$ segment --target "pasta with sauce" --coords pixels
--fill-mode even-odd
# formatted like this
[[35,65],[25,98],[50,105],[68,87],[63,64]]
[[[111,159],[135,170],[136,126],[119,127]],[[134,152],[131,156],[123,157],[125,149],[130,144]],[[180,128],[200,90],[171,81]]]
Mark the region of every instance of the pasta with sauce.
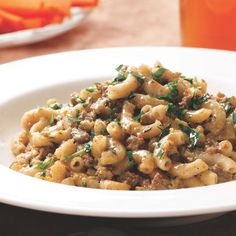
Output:
[[214,96],[207,93],[207,84],[204,80],[184,76],[178,72],[173,72],[163,67],[159,62],[152,67],[142,65],[138,67],[122,65],[116,68],[118,74],[110,81],[105,81],[71,94],[71,101],[67,104],[63,104],[54,99],[48,100],[47,105],[25,112],[21,120],[21,126],[23,131],[15,136],[12,141],[12,151],[16,158],[9,168],[22,173],[44,180],[71,185],[83,187],[117,190],[158,190],[184,188],[209,185],[234,180],[236,175],[235,141],[236,107],[236,97],[227,97],[220,92]]

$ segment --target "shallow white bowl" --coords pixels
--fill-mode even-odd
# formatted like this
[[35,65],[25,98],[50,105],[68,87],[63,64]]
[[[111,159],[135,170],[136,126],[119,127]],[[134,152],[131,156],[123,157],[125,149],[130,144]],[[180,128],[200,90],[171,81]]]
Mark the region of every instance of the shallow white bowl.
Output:
[[[24,111],[45,104],[46,100],[53,97],[65,102],[69,100],[69,94],[95,82],[108,79],[115,75],[115,67],[120,64],[138,65],[144,63],[151,65],[158,59],[162,62],[164,66],[173,70],[180,71],[187,75],[196,75],[208,81],[211,92],[220,90],[230,95],[234,94],[236,82],[235,68],[236,64],[236,52],[200,49],[157,47],[136,47],[128,48],[99,49],[69,52],[39,57],[18,61],[0,66],[1,83],[0,90],[0,142],[1,146],[0,153],[0,202],[40,210],[60,213],[91,216],[147,218],[182,217],[218,213],[236,210],[236,181],[207,187],[200,187],[188,189],[155,191],[113,191],[81,188],[52,183],[25,176],[7,168],[13,159],[9,145],[11,137],[20,130],[19,121]],[[202,219],[210,218],[205,215]]]

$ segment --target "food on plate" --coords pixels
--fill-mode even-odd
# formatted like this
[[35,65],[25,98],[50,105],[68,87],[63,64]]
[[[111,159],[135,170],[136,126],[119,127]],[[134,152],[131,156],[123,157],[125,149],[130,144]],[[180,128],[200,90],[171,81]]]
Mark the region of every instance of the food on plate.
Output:
[[75,6],[82,7],[93,7],[98,4],[98,0],[57,0],[59,1],[51,0],[36,0],[32,1],[24,0],[11,0],[7,1],[3,0],[0,0],[0,33],[7,33],[27,29],[35,28],[39,28],[49,24],[61,23],[65,18],[70,16],[71,7]]
[[62,103],[54,99],[49,99],[46,106],[38,107],[24,113],[21,122],[22,131],[12,139],[12,151],[16,158],[9,168],[21,173],[44,180],[71,185],[83,187],[119,190],[156,190],[186,188],[200,186],[205,186],[234,180],[236,175],[235,129],[236,119],[236,97],[227,97],[221,92],[211,96],[207,91],[207,84],[204,80],[194,77],[187,77],[178,72],[173,72],[157,62],[152,68],[146,65],[134,66],[121,65],[116,68],[117,74],[112,80],[100,82],[71,94],[70,102]]
[[75,6],[81,6],[92,7],[97,6],[98,2],[98,0],[70,0],[72,1],[72,5]]

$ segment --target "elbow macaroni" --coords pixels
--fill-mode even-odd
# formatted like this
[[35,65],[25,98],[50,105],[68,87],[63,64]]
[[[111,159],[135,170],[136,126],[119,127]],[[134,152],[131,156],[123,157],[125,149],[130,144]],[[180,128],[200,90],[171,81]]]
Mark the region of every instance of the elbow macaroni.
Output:
[[12,141],[11,147],[16,160],[11,164],[10,168],[21,173],[44,180],[75,186],[115,190],[150,190],[184,188],[206,186],[227,181],[234,180],[236,175],[236,152],[235,148],[236,128],[235,122],[236,102],[235,96],[227,98],[223,93],[211,97],[207,92],[207,83],[203,80],[183,76],[178,72],[173,72],[165,68],[158,62],[152,68],[146,65],[135,67],[121,65],[117,68],[118,74],[113,80],[97,83],[92,87],[85,88],[72,94],[70,103],[61,104],[55,99],[48,100],[47,105],[29,111],[24,113],[21,120],[22,131]]

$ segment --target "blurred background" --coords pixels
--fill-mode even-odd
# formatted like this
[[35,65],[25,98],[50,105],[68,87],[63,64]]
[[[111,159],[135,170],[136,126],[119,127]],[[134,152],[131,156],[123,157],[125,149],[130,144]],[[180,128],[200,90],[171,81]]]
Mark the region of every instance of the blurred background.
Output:
[[128,0],[63,0],[59,1],[43,0],[36,0],[32,1],[26,0],[0,0],[0,63],[4,63],[28,57],[52,53],[74,50],[97,48],[127,46],[182,46],[232,50],[236,50],[236,0]]
[[[3,63],[28,57],[71,50],[108,47],[127,46],[157,45],[164,46],[180,46],[179,13],[179,1],[177,0],[119,0],[100,0],[99,4],[85,20],[76,28],[58,37],[35,44],[11,48],[1,49],[0,47],[0,63]],[[0,36],[0,43],[1,41],[1,34]]]

